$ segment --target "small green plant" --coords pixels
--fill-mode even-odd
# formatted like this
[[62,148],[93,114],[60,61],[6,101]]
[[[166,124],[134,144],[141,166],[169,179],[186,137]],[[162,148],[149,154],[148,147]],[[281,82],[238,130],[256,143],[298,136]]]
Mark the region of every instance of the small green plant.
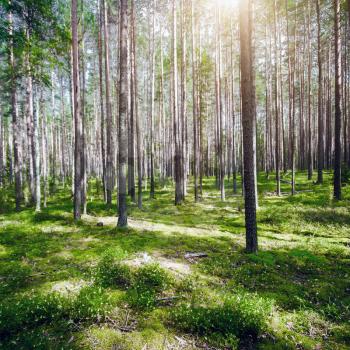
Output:
[[168,272],[161,268],[159,264],[148,264],[138,269],[135,275],[135,279],[134,283],[132,287],[129,291],[127,295],[127,300],[130,306],[143,310],[147,309],[151,309],[155,306],[157,294],[167,289],[173,282],[171,277]]
[[145,290],[152,290],[156,292],[161,292],[168,288],[172,283],[172,279],[168,272],[162,268],[159,264],[153,263],[139,268],[135,275],[135,285],[136,289]]
[[29,279],[32,272],[31,268],[19,262],[8,262],[5,264],[0,264],[0,276],[2,276],[2,280],[0,284],[0,294],[15,290],[15,289],[25,287]]
[[153,309],[156,304],[156,294],[154,290],[142,289],[133,288],[128,291],[126,298],[126,300],[131,307],[141,310],[149,310]]
[[41,325],[64,320],[68,321],[73,320],[77,322],[84,321],[92,321],[102,317],[110,310],[113,305],[111,298],[100,288],[95,286],[89,286],[81,289],[78,295],[72,299],[63,297],[56,293],[45,295],[37,294],[25,295],[15,299],[4,300],[0,305],[0,338],[21,332],[23,328],[29,329],[37,327]]
[[260,298],[253,294],[244,293],[233,296],[225,300],[223,304],[206,307],[201,305],[197,306],[188,304],[181,305],[172,312],[172,324],[183,331],[192,332],[204,336],[217,333],[227,336],[232,336],[243,337],[252,336],[254,339],[267,329],[267,320],[272,311],[273,303],[269,300]]
[[117,287],[128,288],[132,282],[132,272],[129,266],[121,262],[121,259],[125,257],[127,254],[119,250],[108,250],[104,255],[99,263],[96,268],[95,273],[95,280],[98,285],[105,287]]
[[69,311],[69,315],[71,319],[79,321],[93,319],[99,319],[104,316],[107,312],[113,306],[111,298],[104,292],[102,288],[94,286],[89,286],[82,288],[77,296],[72,302],[71,307]]
[[15,334],[19,332],[24,328],[31,327],[35,327],[42,324],[51,322],[52,320],[61,318],[69,314],[69,301],[55,294],[45,295],[34,294],[32,295],[27,295],[11,300],[4,300],[0,305],[0,338]]

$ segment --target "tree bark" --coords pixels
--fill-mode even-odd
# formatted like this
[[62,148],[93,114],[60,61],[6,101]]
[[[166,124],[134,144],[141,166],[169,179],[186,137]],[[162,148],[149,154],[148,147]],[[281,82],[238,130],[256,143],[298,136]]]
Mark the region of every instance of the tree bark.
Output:
[[128,0],[120,0],[120,57],[120,69],[119,92],[119,131],[118,135],[119,153],[118,186],[118,227],[127,227],[127,190],[126,186],[127,172],[127,156],[128,151],[127,128],[128,93],[128,88],[127,83],[128,79],[127,64],[127,29],[128,13],[127,15],[128,7]]
[[83,144],[83,128],[80,109],[80,89],[79,66],[78,41],[78,27],[77,4],[77,0],[72,0],[71,16],[72,26],[72,42],[73,64],[73,93],[74,113],[75,135],[74,162],[74,219],[78,221],[81,217],[82,203],[83,177],[83,164],[81,164],[81,155]]
[[112,200],[112,194],[114,186],[113,154],[112,153],[113,146],[112,129],[113,125],[112,114],[112,109],[110,97],[110,74],[109,51],[109,42],[107,5],[105,0],[102,0],[103,11],[104,15],[103,27],[104,33],[104,42],[105,74],[105,88],[106,110],[106,176],[106,199],[107,205],[111,206]]
[[[13,25],[13,20],[12,13],[10,10],[8,17],[10,42],[9,43],[9,63],[11,71],[11,104],[12,126],[12,132],[13,130],[12,139],[13,144],[14,164],[15,190],[15,203],[16,211],[20,210],[23,197],[21,165],[20,127],[19,123],[17,105],[17,91],[16,70],[14,55]],[[12,1],[10,0],[10,5],[12,5]]]
[[334,198],[340,201],[341,197],[341,56],[340,51],[341,47],[340,28],[340,5],[339,0],[334,0],[334,39],[335,81],[335,110],[334,143],[335,147],[334,160]]
[[278,65],[277,42],[277,5],[275,0],[274,3],[274,38],[275,60],[275,71],[274,84],[275,94],[274,98],[275,102],[275,117],[276,127],[275,134],[276,132],[275,145],[275,155],[276,177],[276,193],[279,197],[281,193],[280,186],[280,126],[279,103],[279,88],[278,69]]
[[253,63],[252,56],[252,7],[251,0],[240,0],[240,28],[241,72],[242,111],[244,159],[244,177],[245,199],[246,242],[246,249],[248,253],[255,253],[258,249],[256,213],[256,199],[255,182],[256,178],[255,169],[255,148],[256,126],[254,106],[255,103],[253,89],[254,87],[252,71]]
[[324,135],[323,112],[323,89],[322,91],[323,83],[322,60],[321,33],[320,14],[320,0],[316,0],[317,25],[317,31],[318,53],[318,157],[317,161],[318,173],[317,182],[322,185],[323,181],[323,177],[324,155]]
[[104,109],[103,76],[103,58],[102,33],[104,29],[103,24],[103,7],[102,2],[105,0],[99,0],[99,20],[98,43],[98,49],[99,71],[99,86],[100,108],[100,136],[101,148],[102,170],[102,180],[104,196],[104,200],[107,201],[106,192],[106,161],[105,138],[105,118]]

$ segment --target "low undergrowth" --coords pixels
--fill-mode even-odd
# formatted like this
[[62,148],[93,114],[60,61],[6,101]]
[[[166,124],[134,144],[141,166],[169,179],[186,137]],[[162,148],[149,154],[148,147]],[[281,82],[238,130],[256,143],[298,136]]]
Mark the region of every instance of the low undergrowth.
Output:
[[[93,181],[89,186],[90,196],[95,199],[87,204],[90,218],[108,216],[112,225],[97,226],[93,220],[73,224],[69,188],[59,188],[49,197],[48,208],[37,214],[29,207],[17,213],[12,210],[11,189],[1,189],[3,205],[0,220],[0,349],[43,349],[140,350],[177,349],[192,350],[205,348],[226,349],[260,349],[344,350],[350,347],[350,235],[349,186],[343,187],[344,201],[334,202],[331,195],[331,177],[325,174],[325,185],[316,185],[303,173],[297,173],[297,195],[290,196],[288,183],[282,183],[282,197],[274,196],[274,177],[259,176],[260,208],[258,212],[259,240],[260,251],[256,254],[245,254],[244,249],[244,213],[241,197],[228,194],[226,202],[221,202],[213,179],[204,179],[203,200],[195,205],[192,200],[193,193],[190,186],[187,202],[177,208],[173,204],[173,189],[170,182],[156,191],[156,199],[151,200],[145,192],[143,210],[139,210],[134,203],[129,203],[129,213],[132,223],[127,230],[118,230],[113,223],[114,209],[106,207],[102,201],[102,191]],[[184,258],[187,252],[204,252],[207,257],[190,259]],[[142,256],[151,257],[151,262],[143,261]]]

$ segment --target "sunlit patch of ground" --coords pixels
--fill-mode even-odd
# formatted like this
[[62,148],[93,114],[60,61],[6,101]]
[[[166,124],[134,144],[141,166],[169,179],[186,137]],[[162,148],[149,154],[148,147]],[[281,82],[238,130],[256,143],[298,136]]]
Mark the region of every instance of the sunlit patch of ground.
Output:
[[52,285],[51,290],[60,294],[64,296],[68,296],[76,294],[84,287],[88,286],[89,282],[82,280],[64,280],[66,281],[61,281],[57,282]]
[[[258,349],[349,350],[350,338],[350,186],[344,188],[344,200],[338,203],[332,201],[331,177],[325,173],[325,186],[318,186],[307,180],[306,174],[300,173],[297,177],[297,196],[290,196],[290,184],[282,183],[283,196],[276,197],[273,175],[268,179],[262,174],[259,179],[259,198],[258,223],[260,252],[254,255],[245,254],[244,208],[239,180],[238,195],[232,195],[232,181],[226,184],[227,200],[222,204],[213,179],[204,179],[203,200],[198,203],[193,203],[193,186],[188,187],[188,198],[182,206],[173,206],[173,189],[171,185],[156,190],[156,199],[150,201],[148,193],[144,193],[143,209],[139,210],[134,203],[129,203],[129,228],[122,230],[117,229],[116,204],[108,209],[102,201],[102,194],[96,192],[93,181],[89,187],[94,201],[88,203],[88,214],[76,225],[72,219],[72,205],[68,187],[51,196],[47,208],[36,214],[32,208],[27,208],[19,213],[9,212],[0,216],[0,348],[10,350],[16,343],[16,349],[51,349],[152,350],[232,349]],[[105,252],[113,249],[122,254],[120,263],[129,267],[135,273],[149,264],[156,263],[174,278],[175,283],[155,297],[160,298],[171,298],[163,304],[157,304],[149,311],[130,304],[130,297],[135,290],[135,280],[125,285],[100,286],[96,281],[96,272]],[[250,338],[238,333],[233,337],[220,333],[225,326],[214,315],[226,316],[227,312],[219,313],[226,297],[250,295],[240,311],[240,315],[258,310],[260,298],[274,305],[272,314],[264,319],[268,327],[251,345]],[[172,313],[183,303],[189,308],[178,323],[172,323]],[[197,318],[204,325],[209,318],[219,328],[198,331],[196,327]],[[45,304],[53,295],[58,295],[71,303]],[[185,253],[205,253],[205,257],[185,259]],[[10,334],[1,333],[11,320]],[[203,308],[191,312],[193,305]],[[33,305],[28,301],[38,298]]]

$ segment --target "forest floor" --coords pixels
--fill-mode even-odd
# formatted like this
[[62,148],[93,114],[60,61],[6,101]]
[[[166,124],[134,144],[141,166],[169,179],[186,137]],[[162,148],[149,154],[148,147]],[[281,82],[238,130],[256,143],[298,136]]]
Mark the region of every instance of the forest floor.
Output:
[[[172,186],[157,190],[155,199],[151,200],[145,191],[143,211],[130,203],[128,229],[116,229],[115,205],[107,211],[94,185],[89,195],[88,214],[76,225],[72,219],[72,207],[69,189],[58,188],[50,198],[47,208],[36,214],[30,207],[18,213],[6,208],[13,205],[8,201],[9,191],[2,190],[0,201],[4,212],[0,215],[0,349],[70,349],[157,350],[178,349],[350,349],[350,186],[344,187],[344,200],[337,202],[332,201],[331,175],[325,173],[325,184],[321,186],[308,181],[306,173],[297,173],[297,195],[289,196],[290,186],[285,180],[282,184],[283,195],[277,198],[273,193],[275,186],[273,177],[259,176],[259,205],[258,216],[259,254],[244,253],[245,236],[243,202],[241,196],[232,194],[232,188],[227,183],[227,201],[221,202],[213,179],[205,179],[203,200],[195,205],[191,187],[185,204],[174,207]],[[187,253],[203,253],[201,258]],[[288,173],[283,179],[290,181]]]

